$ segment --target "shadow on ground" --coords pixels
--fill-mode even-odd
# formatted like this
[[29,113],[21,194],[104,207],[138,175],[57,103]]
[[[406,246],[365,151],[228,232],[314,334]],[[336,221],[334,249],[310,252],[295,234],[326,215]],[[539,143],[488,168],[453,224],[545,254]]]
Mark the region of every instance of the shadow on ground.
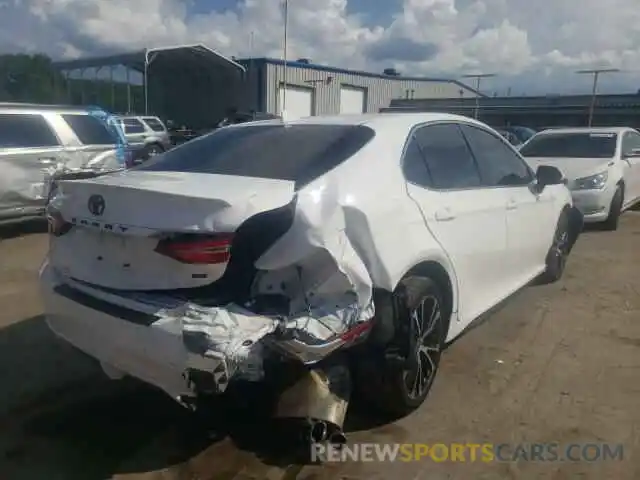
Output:
[[[195,414],[181,407],[165,394],[132,379],[108,381],[94,361],[52,336],[41,317],[33,317],[0,330],[0,374],[5,382],[0,423],[0,478],[27,480],[53,479],[78,480],[105,479],[117,474],[152,472],[169,468],[179,469],[181,465],[208,450],[207,461],[216,463],[215,471],[231,474],[244,467],[237,451],[244,452],[268,466],[287,467],[308,456],[308,445],[303,452],[301,439],[269,419],[271,396],[253,387],[240,387],[223,401],[212,402],[204,415]],[[359,408],[350,414],[345,427],[347,431],[367,430],[381,423],[375,422]]]
[[0,224],[0,240],[5,240],[25,235],[42,233],[46,233],[48,229],[47,222],[43,219],[33,219],[31,220],[8,224]]

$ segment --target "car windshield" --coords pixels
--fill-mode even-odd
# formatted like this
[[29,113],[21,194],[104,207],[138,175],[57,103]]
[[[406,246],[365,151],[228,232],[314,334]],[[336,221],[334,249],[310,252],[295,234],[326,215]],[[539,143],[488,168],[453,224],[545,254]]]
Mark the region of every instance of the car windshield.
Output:
[[520,153],[526,157],[544,157],[573,158],[612,158],[615,154],[617,142],[617,134],[613,133],[602,133],[593,132],[589,133],[542,133],[533,137],[520,149]]
[[270,124],[270,125],[252,125],[233,127],[224,127],[209,134],[190,141],[165,153],[135,169],[147,171],[165,171],[203,173],[252,177],[293,181],[299,187],[321,176],[352,156],[373,138],[375,134],[373,130],[365,126],[355,125],[308,124],[297,125]]

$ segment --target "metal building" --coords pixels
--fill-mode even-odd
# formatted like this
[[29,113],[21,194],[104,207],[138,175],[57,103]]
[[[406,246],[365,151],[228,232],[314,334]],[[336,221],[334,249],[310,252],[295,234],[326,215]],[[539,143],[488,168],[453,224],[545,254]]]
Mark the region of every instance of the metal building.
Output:
[[281,114],[285,105],[288,118],[328,114],[376,112],[389,105],[392,99],[445,98],[457,100],[481,96],[476,90],[456,80],[439,78],[404,77],[391,68],[379,74],[316,65],[305,59],[285,62],[279,59],[259,58],[239,60],[228,58],[203,45],[185,45],[150,49],[97,58],[84,58],[53,63],[64,75],[71,103],[80,104],[96,104],[112,112],[121,113],[153,114],[196,129],[214,127],[225,115],[228,108],[234,107],[239,110]]
[[181,45],[168,47],[154,48],[102,57],[85,58],[52,63],[67,78],[67,87],[80,89],[79,96],[68,94],[73,103],[96,104],[112,112],[121,113],[154,114],[195,128],[205,128],[216,124],[225,114],[228,107],[238,105],[245,97],[245,68],[236,62],[203,45]]
[[280,59],[262,58],[238,60],[247,70],[248,96],[243,107],[275,114],[281,114],[285,102],[287,116],[292,117],[332,114],[378,112],[381,108],[389,106],[392,99],[432,98],[474,98],[480,95],[476,90],[456,80],[441,78],[407,77],[402,76],[392,69],[386,69],[382,74],[356,71],[313,64],[307,59],[286,62]]

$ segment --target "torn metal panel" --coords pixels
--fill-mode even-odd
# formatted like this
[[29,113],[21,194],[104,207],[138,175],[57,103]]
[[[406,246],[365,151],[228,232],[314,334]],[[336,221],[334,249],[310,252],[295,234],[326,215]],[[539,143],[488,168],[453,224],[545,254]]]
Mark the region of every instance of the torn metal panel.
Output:
[[[297,198],[293,222],[289,230],[254,263],[259,270],[251,288],[250,299],[245,309],[234,305],[219,307],[193,309],[182,317],[184,346],[192,352],[225,364],[225,378],[235,375],[249,358],[253,347],[257,343],[308,364],[317,362],[365,333],[374,315],[372,296],[372,282],[367,269],[345,234],[346,225],[343,207],[338,203],[336,192],[324,187]],[[265,310],[258,300],[265,297],[277,297],[286,299],[286,309],[263,315],[255,314]],[[200,365],[202,370],[212,365]]]

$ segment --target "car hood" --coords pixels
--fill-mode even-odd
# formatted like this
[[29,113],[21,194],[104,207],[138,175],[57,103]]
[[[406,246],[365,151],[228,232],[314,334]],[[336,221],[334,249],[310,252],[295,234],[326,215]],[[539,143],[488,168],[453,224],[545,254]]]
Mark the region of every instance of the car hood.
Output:
[[528,164],[535,170],[538,166],[543,165],[553,166],[559,169],[568,180],[574,180],[596,174],[606,171],[613,162],[613,159],[599,158],[565,158],[543,157],[524,157]]

